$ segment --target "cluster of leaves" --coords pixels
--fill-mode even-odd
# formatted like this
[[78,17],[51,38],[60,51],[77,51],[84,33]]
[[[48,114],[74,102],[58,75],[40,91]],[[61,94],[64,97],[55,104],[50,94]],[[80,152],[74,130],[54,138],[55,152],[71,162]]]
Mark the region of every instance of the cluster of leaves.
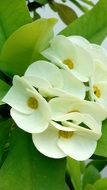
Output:
[[[34,20],[38,18],[40,18],[40,16],[37,11],[38,8],[41,8],[48,4],[49,6],[52,10],[52,11],[57,12],[61,20],[67,25],[74,21],[77,17],[77,13],[76,12],[72,7],[71,5],[70,7],[66,5],[66,0],[61,0],[61,2],[60,3],[53,0],[33,0],[31,3],[29,0],[25,0],[27,1],[27,6],[28,4],[29,11],[33,12],[33,18]],[[81,1],[75,0],[68,0],[71,2],[76,6],[83,12],[85,13],[90,9],[88,8],[94,7],[94,2],[93,4],[92,0],[79,0]]]
[[[100,172],[107,164],[107,120],[103,124],[102,136],[99,142],[95,154],[93,157],[91,162],[86,165],[82,162],[78,162],[69,158],[56,160],[45,157],[37,151],[32,142],[30,134],[24,132],[15,125],[9,115],[9,107],[0,103],[0,190],[24,190],[22,189],[30,190],[66,190],[70,189],[79,190],[103,190],[107,189],[107,178],[102,179]],[[16,74],[21,76],[29,65],[34,61],[42,58],[40,52],[48,46],[49,41],[53,35],[53,27],[56,22],[56,19],[42,19],[32,22],[25,0],[18,0],[12,1],[10,0],[0,1],[0,101],[10,87],[12,76]],[[107,12],[107,0],[100,0],[94,8],[83,16],[76,20],[60,33],[66,36],[75,34],[80,35],[86,38],[91,42],[100,44],[107,34],[107,17],[105,16]],[[65,180],[65,172],[66,174],[66,183]]]

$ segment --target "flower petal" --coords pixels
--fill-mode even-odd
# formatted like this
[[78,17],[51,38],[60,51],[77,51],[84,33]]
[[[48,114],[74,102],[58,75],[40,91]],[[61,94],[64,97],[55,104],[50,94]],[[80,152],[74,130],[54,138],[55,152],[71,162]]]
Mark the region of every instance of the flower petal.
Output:
[[75,131],[74,134],[71,138],[67,139],[61,138],[58,140],[58,145],[63,152],[74,159],[80,161],[85,160],[91,157],[94,152],[96,148],[97,143],[96,140],[92,140],[92,139],[86,137],[86,138],[82,136],[75,134]]
[[44,96],[46,97],[46,96],[50,97],[57,96],[72,96],[70,97],[75,96],[81,98],[79,99],[84,99],[85,95],[85,93],[86,89],[84,84],[73,76],[73,75],[62,69],[60,71],[62,75],[62,80],[63,84],[62,87],[56,88],[57,87],[52,88],[50,87],[44,88],[46,87],[39,88],[39,92]]
[[36,92],[36,90],[31,87],[25,80],[17,76],[14,76],[13,81],[13,85],[5,96],[2,101],[8,104],[12,107],[18,111],[19,111],[23,113],[31,113],[32,111],[32,109],[28,107],[27,102],[28,100],[31,95],[32,94],[25,89],[35,90],[35,94]]
[[52,119],[54,119],[54,120],[58,118],[59,117],[71,112],[77,112],[89,114],[91,116],[97,121],[100,122],[106,118],[107,116],[107,111],[99,104],[95,102],[85,101],[87,100],[82,100],[72,97],[73,98],[67,97],[56,97],[58,98],[53,98],[53,99],[49,101],[49,105],[50,105],[52,112]]
[[99,62],[97,62],[95,66],[95,70],[92,78],[95,84],[102,81],[107,81],[107,65],[103,63],[102,64],[99,60]]
[[107,82],[100,82],[98,83],[97,84],[98,89],[99,87],[100,93],[100,97],[98,98],[94,93],[94,99],[99,103],[102,105],[104,105],[104,106],[107,110]]
[[62,69],[61,68],[61,72],[63,77],[63,85],[62,90],[69,94],[72,94],[70,95],[75,96],[81,99],[84,99],[86,90],[85,85],[75,77],[71,74],[70,74],[66,71]]
[[60,97],[67,96],[72,96],[70,97],[74,96],[77,97],[81,99],[84,99],[86,90],[85,85],[80,81],[72,75],[72,72],[71,74],[69,73],[65,70],[61,69],[60,71],[62,75],[63,82],[63,86],[58,88],[47,88],[49,87],[45,88],[45,87],[39,89],[39,92],[44,96],[52,97],[57,96],[62,96]]
[[39,113],[39,110],[36,111],[31,114],[23,114],[19,112],[12,108],[11,111],[11,115],[14,120],[18,126],[20,128],[30,133],[38,133],[43,132],[46,128],[47,130],[48,124],[49,122],[47,118],[44,118],[46,117],[42,115],[40,111]]
[[51,121],[50,124],[56,128],[56,129],[69,132],[76,131],[77,129],[76,130],[72,124],[73,127],[69,126],[71,127],[67,127],[67,125],[64,126],[63,124],[60,124],[54,121]]
[[44,82],[47,81],[51,84],[52,87],[60,87],[62,84],[62,79],[61,74],[59,68],[58,68],[53,64],[49,62],[45,61],[41,61],[43,60],[39,61],[38,61],[30,65],[25,73],[25,76],[40,77],[38,78],[44,79]]
[[47,88],[51,87],[51,84],[46,80],[42,78],[35,76],[24,76],[21,78],[23,78],[31,85],[37,88],[42,88],[42,87],[46,89]]
[[67,37],[71,42],[82,47],[83,48],[91,51],[92,47],[90,42],[89,44],[89,41],[81,36],[77,35],[74,35]]
[[[74,60],[76,51],[75,53],[75,46],[64,36],[58,35],[60,36],[55,36],[52,40],[50,46],[51,47],[47,49],[42,52],[43,55],[47,58],[53,62],[54,62],[60,66],[61,66],[60,63],[62,61],[68,59],[66,58],[71,58],[73,62]],[[57,62],[59,59],[59,63]],[[54,59],[55,58],[57,59]]]
[[49,103],[52,113],[52,119],[54,120],[59,117],[64,115],[73,110],[74,112],[75,108],[75,104],[78,100],[77,98],[73,97],[72,98],[68,97],[58,97],[51,99],[49,102]]
[[58,137],[58,130],[53,127],[49,127],[47,130],[42,133],[38,134],[32,134],[32,136],[34,144],[39,151],[46,156],[53,158],[62,158],[66,156],[66,154],[61,151],[62,150],[58,147],[57,143]]
[[[98,140],[101,136],[101,132],[100,125],[99,127],[97,123],[95,127],[94,125],[94,129],[96,127],[98,127],[98,131],[96,130],[92,130],[87,128],[84,128],[81,124],[79,125],[76,124],[68,121],[63,121],[62,123],[65,127],[70,128],[73,130],[74,129],[75,130],[75,134],[82,135],[84,138],[84,136],[91,139]],[[88,127],[90,128],[90,126],[88,123]],[[85,122],[84,123],[85,125]]]
[[96,44],[92,44],[92,55],[94,59],[94,61],[98,62],[103,63],[106,65],[107,65],[107,53],[106,49],[105,49],[101,46]]
[[[84,48],[70,41],[67,37],[61,36],[57,36],[52,40],[51,45],[52,46],[43,52],[42,53],[43,55],[54,63],[58,65],[60,67],[65,69],[69,72],[70,72],[76,77],[80,80],[85,82],[89,80],[89,78],[91,75],[93,71],[93,61],[91,56],[89,52]],[[68,66],[63,63],[66,60],[71,60],[73,64],[73,69],[69,69]],[[88,56],[88,60],[87,58]]]
[[[57,123],[57,122],[51,121],[51,124],[56,128],[60,130],[67,131],[76,131],[77,134],[81,134],[82,136],[86,136],[91,138],[95,140],[98,140],[101,136],[101,122],[99,123],[95,122],[97,121],[95,120],[88,114],[83,114],[75,112],[74,113],[70,113],[58,118],[57,118],[58,123],[60,121],[61,124]],[[85,128],[84,126],[83,124],[85,124]]]
[[[55,121],[62,122],[63,126],[64,124],[63,120],[64,121],[69,121],[69,123],[68,128],[69,126],[70,125],[71,129],[73,126],[73,129],[77,129],[81,130],[81,128],[87,131],[87,129],[99,134],[100,132],[101,134],[101,122],[97,122],[93,117],[88,114],[85,114],[77,112],[71,112],[73,113],[69,113],[62,116],[60,116],[56,118],[55,117]],[[87,127],[88,128],[84,128],[81,124],[81,123],[85,124]],[[66,130],[68,130],[67,125],[66,126]],[[70,124],[71,123],[71,126]]]
[[65,121],[70,120],[74,123],[77,124],[81,124],[79,123],[83,122],[83,118],[82,115],[84,115],[80,113],[75,111],[76,112],[73,112],[65,114],[58,116],[55,118],[53,119],[56,121]]

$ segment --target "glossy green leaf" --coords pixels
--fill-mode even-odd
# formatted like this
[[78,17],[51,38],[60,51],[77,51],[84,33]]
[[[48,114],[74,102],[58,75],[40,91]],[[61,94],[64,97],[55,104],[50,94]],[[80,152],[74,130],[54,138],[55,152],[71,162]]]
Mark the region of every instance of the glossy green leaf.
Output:
[[0,189],[3,190],[25,190],[23,189],[30,190],[68,190],[68,189],[65,183],[65,171],[66,159],[58,159],[60,160],[55,159],[51,159],[47,157],[44,156],[37,151],[32,142],[31,135],[27,133],[26,133],[21,130],[17,128],[17,129],[13,130],[11,137],[10,146],[10,150],[6,159],[0,170]]
[[99,180],[94,184],[95,190],[106,190],[107,188],[107,178],[104,178]]
[[81,175],[81,173],[80,162],[77,161],[69,157],[67,159],[67,169],[71,179],[72,183],[74,187],[74,190],[82,190]]
[[0,50],[1,48],[8,37],[15,31],[20,27],[23,25],[28,23],[31,22],[31,18],[28,11],[25,1],[26,0],[13,0],[15,1],[7,0],[1,0],[0,3]]
[[99,171],[92,165],[89,165],[85,170],[83,177],[83,189],[85,189],[86,185],[89,184],[94,184],[97,180],[101,178]]
[[77,17],[77,15],[75,11],[70,7],[69,7],[66,5],[60,3],[52,2],[51,2],[50,6],[53,10],[57,12],[63,22],[68,25],[69,24],[73,22]]
[[2,50],[0,59],[1,63],[0,65],[0,69],[5,72],[12,75],[16,74],[23,75],[25,70],[27,69],[28,65],[37,60],[41,58],[40,52],[45,48],[46,48],[49,42],[49,41],[53,35],[53,31],[52,29],[55,23],[56,23],[56,19],[52,18],[50,19],[39,19],[34,22],[31,23],[23,26],[21,28],[11,35],[4,45]]
[[3,104],[2,99],[5,95],[9,89],[11,87],[9,85],[0,79],[0,105]]
[[107,157],[107,120],[105,120],[102,125],[102,135],[98,142],[96,151],[95,152],[96,155]]
[[102,41],[107,35],[107,16],[105,16],[107,13],[107,0],[100,0],[94,8],[90,11],[81,17],[77,19],[70,25],[61,32],[60,34],[62,34],[66,36],[75,35],[80,35],[86,38],[91,42],[98,43],[99,45]]
[[9,118],[8,120],[0,120],[0,165],[1,165],[3,150],[4,152],[5,145],[8,141],[10,128],[12,126],[12,122]]

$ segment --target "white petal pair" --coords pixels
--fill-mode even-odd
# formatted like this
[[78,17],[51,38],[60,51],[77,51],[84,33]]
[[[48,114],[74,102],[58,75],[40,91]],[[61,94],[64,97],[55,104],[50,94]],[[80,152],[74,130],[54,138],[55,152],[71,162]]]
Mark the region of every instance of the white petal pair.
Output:
[[[97,141],[101,136],[101,121],[105,119],[106,117],[106,113],[104,108],[103,108],[98,104],[91,102],[80,100],[76,98],[64,98],[58,97],[60,98],[53,98],[53,99],[49,101],[50,109],[51,107],[52,117],[53,121],[50,122],[50,126],[42,133],[40,134],[33,134],[33,141],[38,150],[47,156],[55,158],[61,158],[67,156],[69,156],[77,160],[85,160],[89,158],[94,152],[96,148],[97,142]],[[86,129],[83,124],[85,124]]]
[[9,91],[5,96],[2,101],[8,104],[12,107],[11,110],[11,115],[14,120],[19,127],[24,130],[30,133],[38,133],[44,131],[48,126],[49,121],[51,120],[50,109],[48,104],[44,98],[28,83],[22,78],[18,76],[14,76],[13,82],[13,86],[11,87]]
[[69,74],[66,70],[60,69],[55,65],[49,62],[43,61],[38,61],[30,65],[24,75],[25,79],[29,81],[31,85],[35,86],[34,87],[38,88],[39,92],[45,97],[64,96],[75,96],[81,98],[79,99],[84,99],[86,90],[85,85],[71,74]]
[[90,84],[90,91],[91,99],[96,101],[98,102],[107,108],[107,51],[102,47],[98,45],[93,44],[92,47],[92,51],[93,59],[95,63],[95,68],[92,76],[91,77],[89,84]]
[[[41,53],[46,57],[46,58],[50,60],[60,68],[62,68],[64,69],[73,75],[81,81],[86,82],[88,81],[93,71],[94,67],[93,60],[89,50],[91,48],[89,42],[81,37],[77,36],[66,37],[59,35],[60,36],[56,36],[50,43],[50,47]],[[86,44],[86,49],[84,44]]]
[[61,158],[67,156],[69,156],[77,160],[85,160],[89,158],[94,152],[96,147],[97,141],[86,136],[87,137],[77,134],[71,129],[71,131],[64,131],[65,128],[67,130],[65,126],[63,130],[62,131],[60,126],[60,130],[52,126],[48,126],[50,127],[42,133],[40,134],[33,134],[33,141],[36,147],[40,152],[49,157],[56,158]]

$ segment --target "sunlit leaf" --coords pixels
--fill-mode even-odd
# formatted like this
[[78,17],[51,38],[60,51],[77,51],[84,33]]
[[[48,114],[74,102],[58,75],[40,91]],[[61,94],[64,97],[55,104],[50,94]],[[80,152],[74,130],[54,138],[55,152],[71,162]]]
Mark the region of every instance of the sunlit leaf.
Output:
[[1,54],[1,59],[0,57],[1,62],[0,65],[0,69],[5,72],[12,75],[16,74],[23,75],[25,70],[27,69],[28,65],[37,60],[41,58],[40,52],[45,48],[46,48],[49,43],[49,41],[53,35],[53,31],[52,29],[55,23],[56,23],[56,19],[51,19],[53,18],[49,19],[39,19],[34,22],[31,23],[23,26],[18,30],[10,36],[10,37],[6,42],[3,47]]
[[15,31],[20,27],[23,25],[28,23],[31,22],[31,18],[28,11],[25,1],[26,0],[17,0],[13,1],[9,0],[1,0],[0,3],[0,51],[2,47],[7,38]]
[[105,16],[107,12],[107,0],[100,0],[94,8],[90,11],[81,17],[77,19],[60,33],[66,36],[75,35],[80,35],[86,38],[91,42],[98,43],[99,45],[102,41],[107,35],[107,16]]

